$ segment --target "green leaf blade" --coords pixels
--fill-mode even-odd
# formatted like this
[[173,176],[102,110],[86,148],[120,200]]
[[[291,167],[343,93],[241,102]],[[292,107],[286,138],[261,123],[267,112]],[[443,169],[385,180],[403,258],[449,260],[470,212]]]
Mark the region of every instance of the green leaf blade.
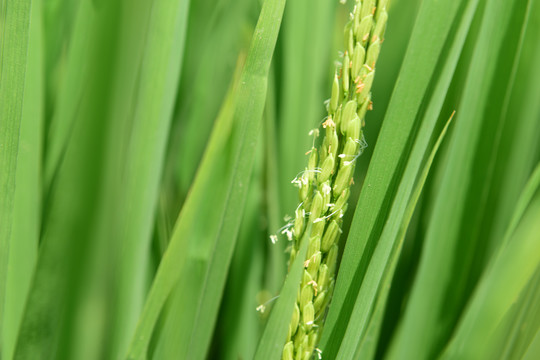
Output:
[[391,184],[399,174],[398,167],[416,116],[443,45],[460,4],[458,1],[442,1],[437,3],[423,2],[413,32],[409,48],[393,93],[372,159],[373,166],[369,168],[357,206],[338,276],[334,296],[321,342],[323,350],[329,356],[335,356],[344,331],[343,326],[336,325],[346,323],[352,308],[343,304],[350,303],[355,297],[375,246],[375,242],[382,229],[393,193]]
[[[479,35],[469,69],[469,74],[463,91],[447,160],[429,224],[419,268],[404,317],[400,324],[389,353],[390,359],[406,356],[422,359],[435,356],[444,345],[459,314],[459,308],[466,299],[467,292],[463,284],[472,274],[465,271],[470,264],[467,259],[474,254],[474,241],[464,242],[460,232],[462,221],[472,217],[465,214],[465,206],[466,202],[479,197],[479,193],[468,193],[469,186],[482,184],[478,177],[473,178],[476,147],[482,133],[484,121],[487,127],[492,124],[483,115],[488,102],[489,89],[499,78],[496,73],[496,62],[489,60],[503,49],[506,30],[514,5],[507,2],[487,2]],[[462,229],[474,239],[479,240],[468,232],[472,229],[468,226]],[[520,54],[509,53],[509,57],[514,61],[514,57]],[[510,75],[505,80],[510,81]]]
[[[180,214],[173,237],[160,265],[128,354],[128,358],[140,358],[144,357],[157,317],[167,297],[180,277],[189,275],[185,267],[186,255],[191,256],[196,255],[197,249],[203,250],[202,255],[210,261],[205,272],[205,281],[202,296],[197,303],[197,309],[180,309],[184,311],[195,311],[195,314],[206,317],[208,321],[196,321],[191,331],[186,331],[189,342],[195,341],[195,345],[188,350],[194,358],[201,358],[205,356],[217,313],[219,301],[225,284],[225,277],[237,236],[247,192],[247,187],[253,164],[256,143],[261,126],[261,121],[266,95],[268,72],[278,33],[285,2],[284,0],[266,0],[263,6],[241,77],[235,100],[233,123],[238,129],[236,141],[232,153],[232,166],[230,180],[225,199],[226,206],[221,214],[217,235],[200,243],[186,242],[186,235],[191,232],[190,213]],[[198,189],[197,179],[191,195],[205,198],[204,188]],[[203,162],[200,170],[208,173],[212,158],[207,165]],[[187,199],[186,205],[190,204],[194,200]],[[206,178],[203,173],[197,177]],[[186,252],[186,245],[191,249]],[[214,252],[216,257],[211,261]]]
[[6,286],[8,275],[8,266],[12,225],[14,214],[14,197],[16,182],[17,160],[19,149],[19,135],[23,113],[24,94],[27,71],[27,60],[31,11],[31,0],[11,1],[5,0],[2,4],[1,20],[2,52],[0,56],[0,117],[1,121],[0,130],[0,348],[5,341],[3,333],[5,317]]

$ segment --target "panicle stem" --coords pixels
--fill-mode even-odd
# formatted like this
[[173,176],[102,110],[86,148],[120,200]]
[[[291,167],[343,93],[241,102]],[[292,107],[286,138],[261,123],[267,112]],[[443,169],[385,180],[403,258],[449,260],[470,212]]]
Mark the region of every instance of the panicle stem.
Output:
[[300,179],[295,179],[294,183],[299,187],[300,204],[296,210],[293,225],[292,247],[290,259],[291,265],[299,248],[299,243],[310,223],[312,223],[307,256],[304,263],[304,271],[282,355],[283,360],[309,360],[316,348],[321,332],[327,308],[332,296],[335,280],[338,250],[338,241],[350,191],[356,160],[366,146],[363,134],[366,111],[372,109],[371,90],[375,72],[376,61],[379,55],[387,20],[386,0],[356,0],[350,21],[346,24],[344,32],[344,52],[342,65],[336,70],[332,84],[331,97],[327,104],[328,116],[322,125],[324,136],[320,149],[311,148],[308,165]]

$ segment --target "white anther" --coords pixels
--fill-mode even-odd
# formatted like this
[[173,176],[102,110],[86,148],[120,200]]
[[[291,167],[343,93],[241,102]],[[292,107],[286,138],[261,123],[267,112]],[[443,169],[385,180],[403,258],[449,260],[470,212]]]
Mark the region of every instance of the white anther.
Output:
[[307,177],[303,176],[307,173],[313,172],[314,173],[321,173],[321,168],[316,168],[312,170],[307,169],[297,174],[295,178],[291,181],[291,183],[296,184],[300,187],[303,185],[307,185],[309,181],[309,179]]
[[263,304],[259,305],[256,309],[256,311],[260,312],[262,315],[266,309],[266,305],[267,305],[272,302],[278,298],[279,298],[279,295],[270,299]]
[[339,209],[335,211],[324,217],[318,218],[314,220],[314,223],[317,223],[321,221],[325,220],[329,218],[339,211],[341,210]]
[[324,183],[322,187],[322,193],[326,195],[331,193],[331,188],[328,184]]
[[294,222],[290,222],[278,230],[279,233],[284,234],[286,235],[288,240],[291,241],[292,241],[293,237],[293,232],[289,229],[294,226]]
[[282,231],[282,234],[286,234],[288,241],[292,241],[293,239],[293,232],[291,230],[287,229],[286,229]]
[[[356,161],[356,160],[364,151],[368,146],[368,145],[363,135],[362,134],[362,139],[358,139],[354,141],[360,145],[358,153],[356,154],[352,160],[343,162],[346,167],[347,166],[351,164]],[[341,154],[338,156],[343,158],[344,157],[347,155],[343,154]],[[344,156],[342,157],[341,155],[343,155]]]

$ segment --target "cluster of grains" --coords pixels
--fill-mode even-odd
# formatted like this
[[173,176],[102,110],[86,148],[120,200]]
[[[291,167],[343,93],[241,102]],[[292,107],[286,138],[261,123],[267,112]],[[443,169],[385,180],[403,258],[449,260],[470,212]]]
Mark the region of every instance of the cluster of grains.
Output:
[[[365,147],[363,132],[365,114],[372,106],[370,93],[375,71],[375,64],[379,54],[387,19],[386,4],[388,0],[357,0],[350,20],[345,27],[345,44],[346,50],[343,55],[343,61],[336,72],[333,83],[331,98],[327,104],[328,116],[323,124],[324,139],[319,150],[313,147],[310,152],[308,166],[302,174],[292,181],[299,187],[300,204],[296,210],[294,220],[286,231],[293,242],[290,260],[292,264],[309,223],[310,227],[308,251],[304,265],[303,277],[296,301],[282,358],[286,360],[298,359],[309,360],[316,349],[327,307],[331,298],[334,282],[338,252],[337,242],[341,231],[342,219],[346,210],[356,160]],[[318,134],[318,129],[312,132]]]

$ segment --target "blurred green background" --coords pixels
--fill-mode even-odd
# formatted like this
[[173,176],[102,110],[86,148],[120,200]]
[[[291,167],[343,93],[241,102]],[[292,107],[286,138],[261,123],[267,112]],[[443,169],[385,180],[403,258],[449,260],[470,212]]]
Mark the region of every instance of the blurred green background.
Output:
[[[289,0],[175,0],[2,0],[0,23],[0,327],[0,359],[115,359],[126,358],[187,359],[253,359],[275,298],[279,294],[287,271],[287,238],[278,232],[299,203],[292,179],[305,168],[313,139],[307,133],[321,124],[339,51],[343,48],[343,28],[352,6],[337,1]],[[341,248],[345,250],[322,343],[323,358],[472,359],[534,359],[540,357],[540,173],[536,169],[540,158],[540,5],[538,0],[392,0],[389,5],[389,21],[373,87],[374,109],[366,117],[365,137],[369,146],[358,162]],[[281,358],[279,345],[272,353],[257,352],[258,358]],[[455,109],[447,134],[442,131]],[[268,238],[276,233],[280,238],[275,245]],[[267,304],[264,312],[255,311],[260,304]]]

